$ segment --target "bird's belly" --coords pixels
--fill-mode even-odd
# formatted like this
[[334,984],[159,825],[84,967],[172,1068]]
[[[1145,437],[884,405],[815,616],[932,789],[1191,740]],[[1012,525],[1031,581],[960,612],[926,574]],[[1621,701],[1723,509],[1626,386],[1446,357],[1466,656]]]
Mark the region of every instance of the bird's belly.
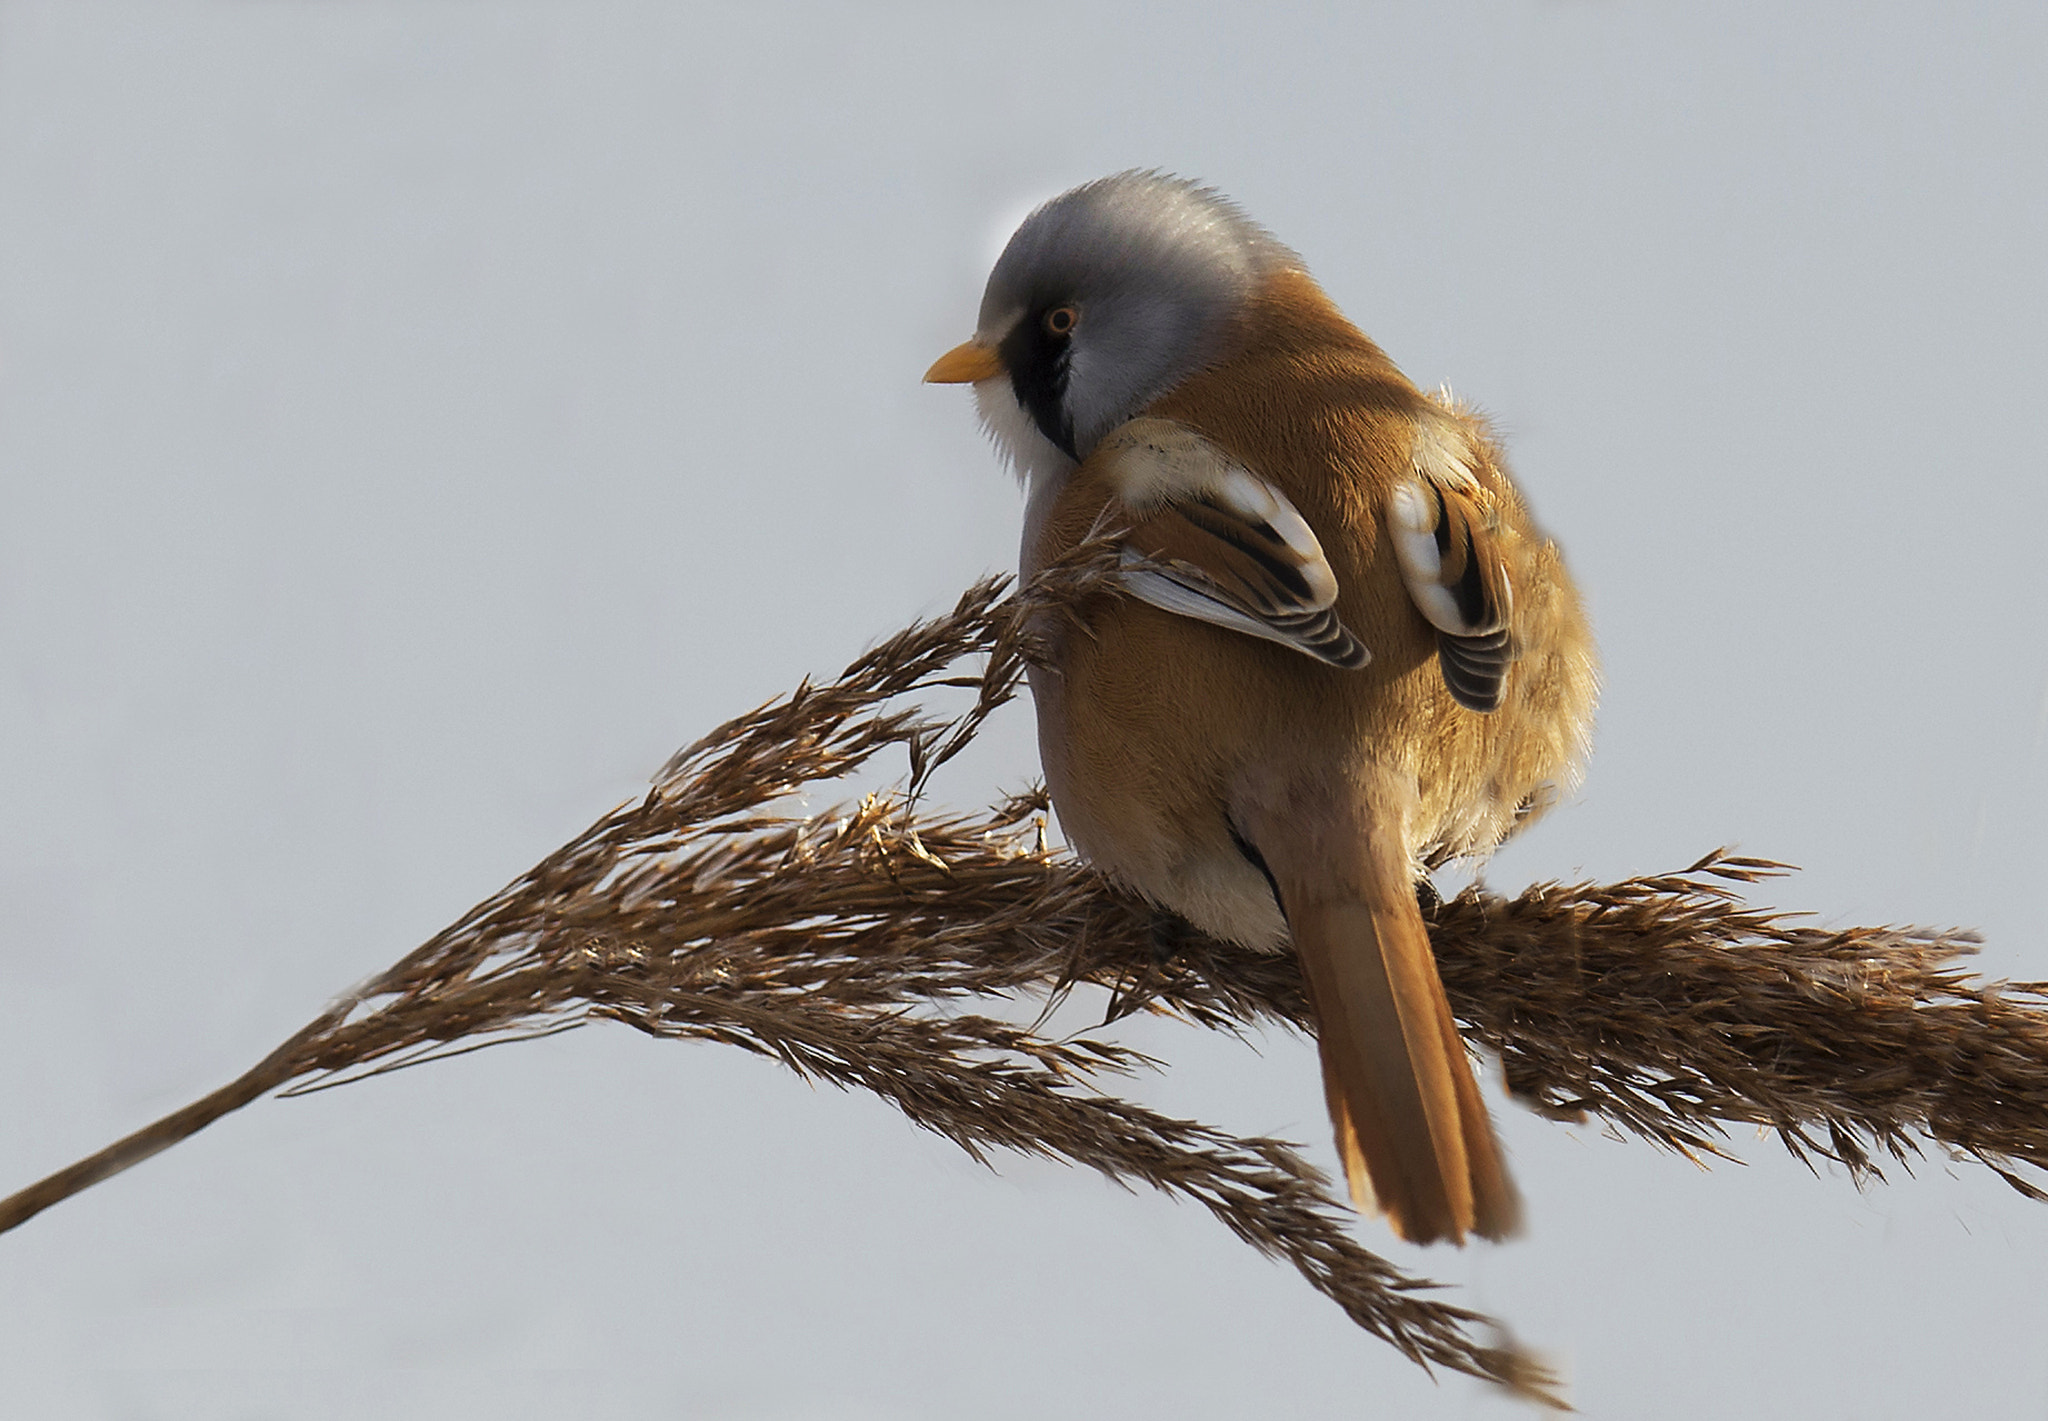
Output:
[[1058,673],[1034,670],[1030,681],[1038,713],[1041,757],[1047,788],[1066,840],[1093,866],[1143,897],[1170,910],[1212,936],[1264,951],[1284,949],[1288,933],[1268,879],[1241,848],[1207,769],[1157,753],[1158,739],[1140,734],[1110,734],[1098,714],[1071,716]]

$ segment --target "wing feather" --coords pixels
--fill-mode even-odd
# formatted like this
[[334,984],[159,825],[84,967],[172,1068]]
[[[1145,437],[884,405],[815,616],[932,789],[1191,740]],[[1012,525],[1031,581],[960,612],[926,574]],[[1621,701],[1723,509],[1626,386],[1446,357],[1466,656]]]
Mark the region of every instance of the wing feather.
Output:
[[1388,504],[1388,519],[1396,556],[1412,601],[1438,633],[1439,662],[1447,689],[1458,703],[1482,714],[1497,709],[1503,698],[1506,674],[1517,652],[1512,638],[1513,588],[1500,545],[1501,535],[1488,491],[1473,471],[1478,455],[1463,424],[1432,410],[1418,416],[1411,477],[1395,487]]
[[1277,643],[1335,667],[1356,668],[1370,661],[1370,653],[1333,610],[1339,587],[1318,539],[1286,496],[1198,433],[1172,421],[1139,418],[1104,438],[1095,455],[1132,518],[1124,557],[1123,585],[1131,594],[1161,609]]

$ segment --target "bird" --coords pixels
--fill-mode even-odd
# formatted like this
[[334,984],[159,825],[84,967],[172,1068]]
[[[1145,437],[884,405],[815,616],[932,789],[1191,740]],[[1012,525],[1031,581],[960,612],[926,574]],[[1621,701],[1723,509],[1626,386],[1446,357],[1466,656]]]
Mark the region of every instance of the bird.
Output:
[[1047,620],[1043,655],[1029,673],[1046,788],[1066,841],[1109,879],[1212,936],[1253,950],[1297,953],[1315,1028],[1327,1107],[1352,1200],[1412,1243],[1504,1238],[1519,1228],[1522,1208],[1438,972],[1417,892],[1431,869],[1460,856],[1481,858],[1578,782],[1600,679],[1589,621],[1556,545],[1535,526],[1486,419],[1445,391],[1425,395],[1336,306],[1293,252],[1212,186],[1156,170],[1131,170],[1074,187],[1030,212],[990,270],[973,335],[934,362],[926,382],[971,385],[981,421],[1026,488],[1019,575],[1027,578],[1109,527],[1117,530],[1116,596],[1081,624]]

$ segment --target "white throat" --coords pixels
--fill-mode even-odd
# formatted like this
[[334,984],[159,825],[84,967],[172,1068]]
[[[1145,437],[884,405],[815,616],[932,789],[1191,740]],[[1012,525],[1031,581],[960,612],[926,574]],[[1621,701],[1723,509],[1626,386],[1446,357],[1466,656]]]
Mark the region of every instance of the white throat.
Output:
[[1026,504],[1019,575],[1027,578],[1038,570],[1031,559],[1040,528],[1067,476],[1077,467],[1074,461],[1039,430],[1028,411],[1017,401],[1009,378],[998,376],[975,383],[974,392],[979,419],[1013,472],[1026,487]]

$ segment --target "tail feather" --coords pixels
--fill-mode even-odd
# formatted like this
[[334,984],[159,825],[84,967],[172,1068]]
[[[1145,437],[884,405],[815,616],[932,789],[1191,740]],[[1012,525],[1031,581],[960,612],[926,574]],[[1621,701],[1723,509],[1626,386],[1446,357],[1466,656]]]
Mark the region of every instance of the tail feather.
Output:
[[1494,1128],[1471,1067],[1463,1038],[1456,1027],[1431,954],[1431,976],[1440,1031],[1454,1064],[1453,1073],[1474,1203],[1473,1231],[1486,1239],[1499,1240],[1519,1232],[1522,1221],[1521,1200],[1502,1159]]
[[1334,893],[1326,884],[1288,874],[1276,864],[1276,880],[1310,989],[1329,1108],[1353,1198],[1362,1210],[1383,1210],[1399,1235],[1413,1242],[1462,1241],[1468,1232],[1499,1239],[1519,1226],[1519,1205],[1460,1036],[1453,1022],[1403,858],[1366,848],[1371,867],[1347,885],[1356,895]]

